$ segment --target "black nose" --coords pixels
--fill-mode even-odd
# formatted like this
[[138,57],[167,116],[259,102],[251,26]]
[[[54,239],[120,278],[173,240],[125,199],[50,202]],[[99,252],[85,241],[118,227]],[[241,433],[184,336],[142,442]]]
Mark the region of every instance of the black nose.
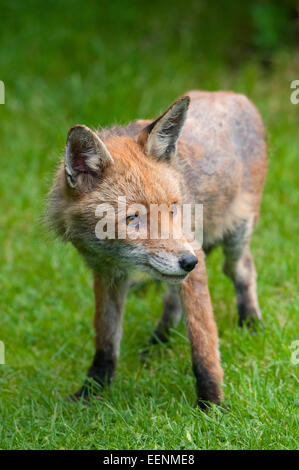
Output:
[[191,254],[188,254],[184,255],[180,258],[179,263],[182,269],[183,269],[188,272],[192,271],[197,263],[198,261],[197,257]]

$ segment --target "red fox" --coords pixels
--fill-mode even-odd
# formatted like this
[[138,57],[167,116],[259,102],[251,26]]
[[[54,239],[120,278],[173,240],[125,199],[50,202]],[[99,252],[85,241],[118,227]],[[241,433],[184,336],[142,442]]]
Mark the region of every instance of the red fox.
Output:
[[[198,405],[204,410],[211,404],[222,404],[224,399],[222,388],[223,372],[220,363],[217,328],[213,315],[206,274],[205,257],[214,246],[221,245],[225,256],[223,271],[234,282],[240,324],[258,321],[261,317],[256,290],[256,272],[249,246],[253,228],[257,223],[267,164],[265,134],[261,118],[256,108],[244,95],[227,92],[191,91],[177,101],[155,121],[138,120],[125,126],[117,126],[94,131],[83,125],[75,125],[68,133],[64,160],[60,165],[49,196],[48,217],[51,225],[63,239],[72,243],[90,266],[94,274],[96,352],[85,382],[73,398],[87,398],[93,393],[98,393],[113,377],[119,353],[122,330],[122,319],[128,284],[128,277],[132,269],[140,269],[170,285],[164,300],[164,311],[150,342],[166,341],[170,329],[177,325],[183,309],[191,346],[192,364],[196,380]],[[171,207],[172,219],[170,223],[175,226],[176,206],[186,204],[203,204],[203,245],[194,247],[182,232],[178,238],[120,236],[101,238],[96,236],[97,208],[100,204],[109,204],[117,215],[113,227],[115,234],[122,223],[117,203],[120,196],[126,196],[125,226],[130,233],[140,229],[147,235],[151,227],[134,208],[136,204],[148,208],[152,205]],[[160,225],[162,216],[161,212],[157,218]]]

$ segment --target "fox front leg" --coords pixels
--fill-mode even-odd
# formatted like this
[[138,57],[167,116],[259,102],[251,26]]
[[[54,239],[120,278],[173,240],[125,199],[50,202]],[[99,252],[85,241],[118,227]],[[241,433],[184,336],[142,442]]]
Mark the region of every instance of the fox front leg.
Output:
[[199,250],[196,254],[198,258],[198,264],[181,286],[181,297],[185,310],[188,333],[191,345],[192,363],[193,369],[196,379],[198,398],[198,404],[202,409],[206,409],[209,403],[221,404],[224,398],[221,386],[223,382],[223,373],[220,363],[220,359],[218,347],[218,333],[216,324],[214,319],[209,291],[207,283],[207,278],[203,251]]
[[96,334],[95,339],[95,345],[96,349],[93,361],[88,371],[86,380],[80,390],[71,397],[72,399],[87,398],[92,395],[96,395],[104,386],[109,385],[113,377],[119,355],[121,336],[122,338],[122,320],[127,289],[127,279],[108,279],[102,278],[95,273],[94,278],[95,309],[94,324]]

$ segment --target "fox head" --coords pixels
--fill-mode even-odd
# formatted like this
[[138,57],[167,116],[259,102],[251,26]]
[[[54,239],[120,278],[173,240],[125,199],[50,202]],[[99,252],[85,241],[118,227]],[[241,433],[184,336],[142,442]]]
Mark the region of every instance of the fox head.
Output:
[[[82,125],[73,126],[68,133],[64,160],[60,166],[50,194],[48,209],[49,218],[52,225],[63,238],[72,242],[93,269],[108,273],[112,270],[121,274],[132,267],[146,271],[157,278],[173,282],[181,282],[195,266],[197,262],[193,249],[183,234],[181,227],[180,207],[182,200],[180,176],[173,164],[177,149],[178,140],[185,121],[190,98],[186,96],[178,100],[160,117],[142,129],[135,138],[108,133],[107,137],[101,138],[100,134]],[[163,220],[166,224],[167,234],[163,233]]]

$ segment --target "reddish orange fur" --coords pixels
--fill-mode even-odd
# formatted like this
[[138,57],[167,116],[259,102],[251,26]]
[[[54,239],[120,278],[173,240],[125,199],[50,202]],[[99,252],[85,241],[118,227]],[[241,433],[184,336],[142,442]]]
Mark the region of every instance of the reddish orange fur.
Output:
[[[69,130],[74,142],[73,151],[68,140],[65,164],[61,163],[50,195],[49,218],[60,235],[73,243],[94,271],[96,307],[95,320],[97,354],[87,375],[103,386],[106,375],[111,380],[118,354],[121,331],[121,321],[126,290],[128,268],[135,263],[142,270],[143,258],[160,261],[157,268],[150,264],[150,268],[155,275],[159,271],[163,279],[170,280],[177,259],[192,249],[182,233],[179,239],[140,239],[98,243],[95,237],[95,208],[102,203],[109,203],[117,210],[118,196],[126,196],[128,208],[133,203],[142,204],[149,210],[151,204],[202,203],[204,210],[204,249],[207,253],[214,245],[221,244],[225,254],[224,272],[233,280],[236,290],[240,322],[261,318],[256,293],[256,274],[249,246],[251,234],[258,217],[267,164],[264,130],[258,111],[245,96],[227,92],[209,92],[193,91],[189,93],[191,100],[187,117],[179,142],[169,140],[169,147],[165,150],[161,133],[167,120],[173,119],[164,138],[169,138],[170,129],[177,127],[179,135],[188,104],[188,98],[181,98],[156,121],[139,120],[124,127],[108,129],[95,133],[81,125]],[[208,287],[203,250],[197,250],[198,265],[181,284],[181,296],[186,312],[186,320],[191,347],[193,367],[197,381],[199,404],[205,401],[220,403],[223,399],[223,373],[220,365],[217,328],[214,320]],[[181,306],[168,295],[164,315],[156,331],[163,338],[163,328],[169,331],[171,308],[178,315]],[[75,152],[80,153],[78,162],[72,167]],[[78,394],[86,396],[87,382]],[[149,236],[149,219],[146,229]]]

